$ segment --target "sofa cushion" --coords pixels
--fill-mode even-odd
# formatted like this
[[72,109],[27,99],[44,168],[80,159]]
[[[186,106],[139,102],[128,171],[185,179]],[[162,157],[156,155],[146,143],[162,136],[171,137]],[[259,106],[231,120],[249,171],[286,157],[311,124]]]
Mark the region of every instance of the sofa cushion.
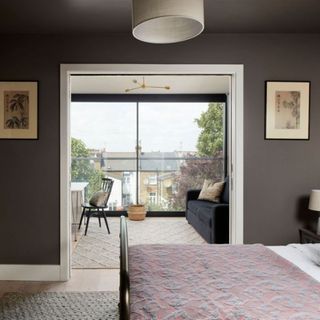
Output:
[[207,208],[212,210],[217,203],[209,201],[203,200],[192,200],[188,201],[188,209],[189,209],[194,212],[198,212],[196,211],[201,210],[204,208]]
[[193,214],[197,216],[200,221],[211,226],[212,222],[213,214],[214,209],[217,204],[209,201],[199,200],[192,200],[188,202],[188,208]]
[[224,181],[220,182],[215,182],[211,180],[205,179],[204,183],[199,196],[198,199],[202,200],[206,200],[216,202],[220,202],[220,198],[224,187]]

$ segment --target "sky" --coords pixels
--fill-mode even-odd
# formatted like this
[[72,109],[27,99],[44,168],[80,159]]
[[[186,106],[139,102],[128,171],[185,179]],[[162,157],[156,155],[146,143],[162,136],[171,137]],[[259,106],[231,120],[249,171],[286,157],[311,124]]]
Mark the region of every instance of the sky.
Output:
[[[135,151],[136,137],[136,103],[73,103],[71,105],[71,137],[83,140],[88,148],[101,149],[112,152],[124,152]],[[159,103],[139,103],[139,139],[143,152],[158,151],[164,152],[177,151],[195,151],[198,137],[201,131],[195,122],[195,119],[200,117],[201,113],[208,109],[208,103]]]

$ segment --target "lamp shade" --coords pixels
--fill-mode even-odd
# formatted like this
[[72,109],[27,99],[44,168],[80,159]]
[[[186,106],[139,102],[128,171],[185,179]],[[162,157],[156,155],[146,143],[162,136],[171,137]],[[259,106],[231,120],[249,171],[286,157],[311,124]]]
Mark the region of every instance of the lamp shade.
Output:
[[161,44],[168,43],[174,43],[187,40],[197,36],[204,30],[204,7],[203,0],[133,0],[132,5],[132,27],[134,37],[144,42]]
[[320,190],[312,190],[310,195],[309,204],[309,209],[312,210],[316,211],[320,211]]

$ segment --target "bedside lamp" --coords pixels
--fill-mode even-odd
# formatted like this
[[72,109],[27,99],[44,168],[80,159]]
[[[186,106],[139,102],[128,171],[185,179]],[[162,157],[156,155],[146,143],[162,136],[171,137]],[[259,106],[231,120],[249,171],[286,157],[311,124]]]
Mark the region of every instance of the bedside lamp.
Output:
[[[310,195],[309,204],[309,210],[317,211],[320,212],[320,190],[312,190]],[[320,235],[320,217],[319,215],[317,229],[317,234]]]

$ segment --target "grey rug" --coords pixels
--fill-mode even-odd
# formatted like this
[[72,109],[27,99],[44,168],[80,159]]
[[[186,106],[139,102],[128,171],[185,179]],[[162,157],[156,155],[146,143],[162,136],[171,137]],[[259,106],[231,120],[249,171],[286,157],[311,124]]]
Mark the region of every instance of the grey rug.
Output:
[[[120,218],[108,218],[109,226],[111,234],[108,234],[103,220],[101,229],[99,226],[97,219],[91,219],[87,236],[82,235],[72,255],[72,267],[77,269],[88,268],[111,268],[109,269],[119,268],[119,242]],[[203,239],[188,223],[185,218],[147,218],[142,221],[132,221],[127,219],[129,245],[144,244],[201,244],[206,242]]]
[[24,294],[16,293],[6,293],[0,300],[0,319],[3,320],[108,320],[119,320],[118,307],[118,292],[51,292],[43,293]]

